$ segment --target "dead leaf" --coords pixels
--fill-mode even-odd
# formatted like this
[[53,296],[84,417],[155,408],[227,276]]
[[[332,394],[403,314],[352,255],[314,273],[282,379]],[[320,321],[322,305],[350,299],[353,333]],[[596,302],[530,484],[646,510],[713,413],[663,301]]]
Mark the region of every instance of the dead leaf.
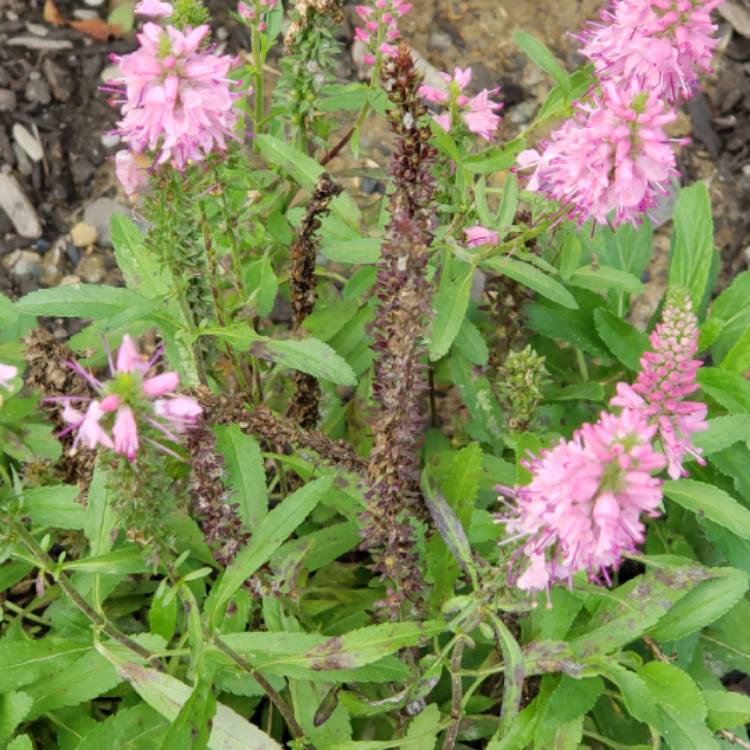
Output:
[[100,18],[88,20],[72,20],[67,24],[72,28],[98,41],[104,42],[112,38],[123,38],[123,31],[121,26],[114,24],[110,24]]
[[45,0],[45,3],[43,13],[43,22],[56,26],[64,26],[66,23],[59,11],[54,1],[55,0]]

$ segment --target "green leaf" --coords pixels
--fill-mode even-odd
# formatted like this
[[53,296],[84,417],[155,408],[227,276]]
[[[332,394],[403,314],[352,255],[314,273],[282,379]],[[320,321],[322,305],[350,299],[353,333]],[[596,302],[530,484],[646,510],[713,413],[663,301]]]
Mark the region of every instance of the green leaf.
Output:
[[564,238],[560,253],[560,274],[564,281],[568,282],[579,267],[583,249],[580,239],[574,233],[567,233]]
[[140,548],[133,545],[129,545],[101,555],[88,557],[77,560],[66,560],[63,565],[63,569],[67,571],[86,572],[115,575],[146,573],[153,569],[143,561],[143,553]]
[[25,718],[28,714],[33,703],[33,699],[24,692],[11,691],[0,696],[0,743],[9,739],[13,734],[18,726]]
[[702,367],[697,374],[697,380],[704,392],[710,396],[722,406],[732,413],[750,413],[750,383],[740,375],[731,371],[718,368]]
[[636,371],[640,369],[640,359],[643,353],[649,346],[648,337],[643,333],[605,308],[599,308],[594,311],[594,318],[598,334],[618,360],[631,370]]
[[323,241],[321,245],[321,251],[324,256],[333,262],[353,264],[373,264],[378,262],[380,258],[382,241],[377,238],[367,238],[362,237],[349,239],[330,238]]
[[518,47],[538,66],[547,73],[566,91],[570,89],[570,79],[567,73],[546,45],[535,37],[524,31],[520,30],[514,33],[514,39]]
[[411,750],[434,750],[440,728],[440,711],[437,705],[433,703],[425,707],[410,723],[406,735],[406,739],[414,741],[410,745]]
[[495,146],[489,148],[484,151],[465,158],[462,163],[465,169],[471,174],[482,175],[506,170],[514,164],[518,155],[525,147],[525,138],[516,138],[499,147]]
[[255,529],[267,514],[268,508],[268,497],[264,464],[259,445],[253,437],[245,435],[238,425],[217,425],[215,429],[217,437],[217,449],[223,455],[234,492],[229,502],[238,506],[237,510],[243,522],[248,529]]
[[750,325],[750,271],[746,271],[736,276],[732,283],[712,304],[708,318],[701,329],[700,349],[704,349],[713,345],[714,362],[719,363],[724,355],[735,343]]
[[362,540],[358,524],[353,522],[341,522],[332,524],[297,539],[287,542],[279,548],[272,558],[272,565],[277,568],[282,565],[284,561],[304,552],[302,567],[308,571],[315,571],[334,561],[344,554],[358,547]]
[[571,293],[560,283],[529,264],[507,257],[487,259],[484,264],[496,271],[531,289],[546,298],[568,309],[577,309],[578,305]]
[[[131,662],[119,661],[117,666],[120,673],[141,697],[145,701],[160,714],[170,721],[174,721],[192,694],[191,688],[179,680],[169,675],[146,668]],[[282,750],[281,746],[267,734],[248,722],[238,714],[219,702],[212,723],[208,746],[212,750]]]
[[162,737],[168,725],[164,718],[146,704],[140,704],[131,708],[120,708],[85,734],[75,750],[123,750],[159,750]]
[[389,623],[369,626],[329,639],[313,648],[293,661],[317,671],[352,669],[368,665],[404,648],[413,647],[434,636],[441,634],[447,628],[444,622],[435,620],[420,623],[412,622]]
[[496,224],[499,230],[500,240],[504,237],[508,229],[514,222],[518,206],[520,190],[518,176],[512,172],[506,175],[501,201],[496,218]]
[[671,713],[683,719],[693,722],[703,722],[707,715],[706,705],[700,690],[688,674],[672,664],[659,661],[652,661],[643,666],[638,672],[650,691],[656,696],[661,706],[668,708]]
[[75,500],[81,492],[78,487],[67,485],[37,487],[23,492],[24,504],[24,513],[28,515],[36,526],[43,527],[52,527],[64,529],[83,529],[86,524],[86,509]]
[[522,697],[524,680],[524,658],[519,645],[508,628],[499,617],[493,616],[492,620],[495,633],[500,645],[504,667],[504,691],[499,726],[491,742],[498,742],[511,733],[517,715],[519,711]]
[[148,300],[139,294],[125,288],[88,284],[78,284],[34,291],[21,298],[16,304],[17,310],[23,314],[51,317],[77,317],[96,320],[111,317],[127,311],[134,306],[150,304]]
[[303,321],[302,326],[317,339],[326,342],[333,338],[343,328],[348,325],[359,309],[359,302],[355,299],[344,299],[333,302],[329,302],[316,308],[316,310]]
[[729,530],[746,540],[750,540],[750,511],[721,489],[709,484],[688,479],[665,482],[663,490],[665,495],[670,499],[690,511],[708,519]]
[[677,602],[649,633],[651,637],[662,642],[679,640],[723,617],[744,595],[748,588],[749,580],[747,573],[735,568],[719,568],[710,570],[717,577],[701,582],[683,598]]
[[558,726],[571,721],[589,712],[593,707],[604,688],[604,683],[600,678],[594,677],[575,679],[567,675],[563,675],[559,684],[551,696],[543,720],[546,725]]
[[250,352],[260,359],[270,360],[284,366],[339,385],[355,385],[357,381],[356,375],[349,364],[328,345],[312,337],[299,340],[276,340],[264,338],[250,345]]
[[214,589],[210,598],[210,621],[215,622],[222,616],[224,608],[236,590],[263,565],[264,565],[283,542],[305,519],[322,499],[332,489],[333,481],[330,477],[323,477],[307,484],[288,497],[267,515],[250,540],[228,567],[220,581]]
[[292,177],[300,186],[312,190],[315,186],[324,169],[319,163],[306,154],[285,142],[269,134],[258,134],[254,137],[262,155],[269,164],[280,167]]
[[712,577],[710,572],[699,565],[694,565],[649,571],[632,579],[608,594],[599,606],[588,625],[570,643],[571,648],[582,659],[605,653],[613,653],[623,646],[639,637],[658,622],[675,604],[700,582]]
[[486,342],[483,336],[477,327],[468,318],[464,318],[458,334],[454,342],[457,351],[471,363],[478,366],[485,366],[489,358],[489,350]]
[[17,737],[10,742],[7,746],[6,750],[34,750],[34,746],[31,740],[28,735],[24,734]]
[[682,189],[679,194],[674,213],[674,226],[670,267],[669,272],[669,283],[671,287],[681,287],[689,290],[694,308],[698,310],[706,293],[714,253],[713,224],[710,197],[705,183],[699,182]]
[[168,588],[164,588],[161,594],[161,586],[151,599],[148,616],[149,627],[151,633],[161,636],[168,644],[174,636],[177,622],[178,604],[178,597],[174,595],[167,598]]
[[189,746],[192,750],[207,750],[211,725],[216,709],[216,700],[212,693],[211,682],[207,679],[199,678],[189,697],[182,706],[177,716],[171,725],[161,745],[160,750],[183,750]]
[[435,314],[430,343],[430,359],[434,361],[441,358],[447,353],[454,341],[465,318],[469,303],[472,284],[475,272],[474,266],[449,256],[445,264],[441,277],[438,292],[434,299]]
[[255,308],[259,316],[264,317],[270,314],[273,308],[278,289],[278,280],[268,254],[246,266],[245,278],[249,294],[249,301]]
[[750,327],[740,337],[721,362],[720,367],[738,374],[742,376],[750,369]]
[[702,450],[702,455],[708,456],[723,450],[740,441],[745,442],[750,442],[750,414],[729,415],[708,420],[708,429],[697,433],[693,437],[693,444]]
[[750,697],[737,692],[724,690],[704,690],[703,695],[708,711],[707,723],[710,729],[717,731],[724,729],[732,729],[747,724],[750,720]]
[[115,257],[129,288],[142,294],[147,298],[163,298],[169,295],[172,288],[172,280],[164,264],[146,247],[144,235],[128,216],[115,213],[111,219],[111,231]]
[[96,555],[105,554],[111,550],[113,543],[113,533],[116,523],[116,517],[110,505],[107,492],[108,472],[103,462],[97,462],[87,495],[86,517],[83,529],[86,536],[89,541],[91,554]]
[[607,266],[600,265],[596,267],[589,265],[577,268],[572,275],[570,284],[594,291],[606,292],[613,291],[636,295],[643,293],[643,284],[637,277],[623,270]]
[[29,684],[41,678],[68,668],[78,657],[91,651],[91,644],[47,637],[38,640],[0,641],[0,692],[6,692]]
[[608,352],[601,344],[595,332],[592,317],[579,310],[573,311],[562,308],[558,306],[553,307],[545,303],[536,303],[526,307],[529,325],[532,329],[554,340],[563,340],[593,356],[608,358]]

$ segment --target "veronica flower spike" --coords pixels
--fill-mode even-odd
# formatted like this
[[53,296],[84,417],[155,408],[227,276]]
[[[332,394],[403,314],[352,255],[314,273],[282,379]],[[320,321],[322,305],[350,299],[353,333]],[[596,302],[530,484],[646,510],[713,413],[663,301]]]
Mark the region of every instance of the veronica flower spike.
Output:
[[188,397],[174,394],[180,380],[176,372],[148,375],[160,357],[160,349],[149,359],[142,356],[130,336],[125,336],[111,365],[111,380],[100,382],[74,362],[68,364],[85,378],[99,394],[99,398],[90,400],[85,414],[72,406],[73,401],[86,401],[80,397],[60,397],[54,400],[64,402],[63,419],[68,425],[68,431],[77,431],[76,440],[91,448],[101,446],[109,449],[131,461],[135,460],[141,444],[141,435],[145,433],[148,440],[155,442],[147,436],[155,430],[172,442],[178,441],[182,433],[194,424],[202,411],[197,402]]

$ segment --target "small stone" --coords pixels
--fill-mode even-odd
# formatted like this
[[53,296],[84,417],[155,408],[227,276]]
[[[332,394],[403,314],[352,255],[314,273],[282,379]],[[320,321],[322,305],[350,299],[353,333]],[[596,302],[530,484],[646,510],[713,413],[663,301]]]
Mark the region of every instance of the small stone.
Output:
[[41,266],[41,276],[40,281],[43,286],[50,287],[56,286],[62,277],[61,268],[63,260],[62,256],[65,240],[61,238],[43,255]]
[[80,284],[81,280],[79,276],[75,275],[66,275],[59,281],[59,286],[74,286]]
[[99,18],[99,14],[95,10],[79,9],[75,9],[73,12],[73,17],[79,20],[94,20]]
[[24,92],[25,98],[30,102],[43,105],[49,104],[51,100],[51,94],[49,84],[41,78],[30,78]]
[[52,91],[53,96],[59,101],[66,102],[71,98],[74,88],[73,82],[70,73],[62,66],[50,58],[46,58],[42,65],[43,71]]
[[18,277],[24,277],[37,276],[41,274],[41,257],[36,253],[29,250],[23,250],[19,249],[10,254],[3,260],[3,264],[9,272]]
[[103,146],[108,149],[114,148],[120,144],[121,140],[121,136],[115,133],[104,133],[101,137],[101,141]]
[[98,7],[104,4],[104,0],[84,0],[84,2],[87,6],[92,7]]
[[33,165],[26,153],[15,141],[12,146],[15,157],[17,170],[23,177],[29,177],[33,171]]
[[12,134],[16,142],[33,161],[38,162],[43,159],[44,153],[41,143],[26,127],[19,123],[14,123],[12,130]]
[[0,112],[5,111],[15,111],[17,100],[16,94],[12,90],[6,89],[0,89]]
[[42,228],[35,210],[16,178],[0,172],[0,206],[8,216],[13,224],[16,231],[20,236],[37,240],[42,234]]
[[79,222],[71,229],[71,238],[75,246],[81,248],[90,246],[96,243],[98,236],[98,232],[96,226],[83,222]]
[[512,124],[522,125],[531,121],[536,111],[538,104],[533,98],[522,102],[509,109],[507,117]]
[[111,217],[115,214],[121,214],[129,217],[131,213],[128,207],[110,198],[103,197],[94,201],[85,208],[84,212],[83,221],[97,228],[99,239],[99,245],[103,247],[112,247],[110,224]]
[[26,22],[26,27],[28,31],[36,36],[42,37],[46,37],[49,33],[49,29],[43,25],[30,22]]
[[81,259],[76,269],[76,273],[84,282],[93,284],[102,282],[106,275],[106,271],[102,257],[96,254],[92,254]]
[[55,51],[72,49],[73,45],[71,41],[62,39],[50,39],[31,36],[18,36],[10,39],[5,43],[9,46],[18,46],[30,49],[45,51]]
[[95,168],[87,158],[80,156],[70,161],[71,173],[74,181],[78,184],[84,184],[89,182],[96,172]]
[[750,163],[746,164],[742,167],[742,172],[744,176],[749,177],[750,177]]

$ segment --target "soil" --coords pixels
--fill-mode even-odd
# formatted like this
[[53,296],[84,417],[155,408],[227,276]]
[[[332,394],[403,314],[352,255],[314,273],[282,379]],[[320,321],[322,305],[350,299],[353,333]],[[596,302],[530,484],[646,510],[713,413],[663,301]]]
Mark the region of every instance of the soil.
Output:
[[[79,281],[116,282],[118,278],[104,229],[95,244],[74,243],[69,232],[99,198],[110,199],[105,210],[128,210],[113,175],[111,157],[117,149],[116,137],[107,135],[117,116],[100,90],[111,52],[122,53],[134,48],[134,37],[97,41],[75,29],[56,27],[43,21],[43,0],[0,0],[0,171],[12,174],[29,200],[42,226],[41,238],[20,237],[6,214],[0,209],[0,291],[14,297],[39,287]],[[436,70],[451,70],[455,65],[472,66],[476,88],[501,86],[505,105],[503,138],[529,122],[550,84],[544,75],[516,49],[511,35],[519,28],[539,35],[568,66],[577,63],[574,41],[569,34],[595,15],[599,0],[415,0],[414,10],[401,21],[405,39]],[[679,154],[684,182],[706,179],[714,200],[717,246],[721,249],[723,284],[750,264],[750,41],[720,19],[722,41],[714,75],[707,78],[704,89],[686,108],[673,134],[691,136],[692,143]],[[215,0],[209,3],[218,23],[217,38],[233,52],[243,45],[243,34],[228,15],[235,3]],[[112,0],[55,0],[62,17],[106,17]],[[41,146],[43,156],[38,162],[30,158],[14,137],[20,124]],[[339,70],[343,78],[356,76],[356,67],[347,53]],[[346,9],[350,29],[341,35],[347,39],[354,19],[352,1]],[[657,285],[662,272],[657,265],[651,273]]]

